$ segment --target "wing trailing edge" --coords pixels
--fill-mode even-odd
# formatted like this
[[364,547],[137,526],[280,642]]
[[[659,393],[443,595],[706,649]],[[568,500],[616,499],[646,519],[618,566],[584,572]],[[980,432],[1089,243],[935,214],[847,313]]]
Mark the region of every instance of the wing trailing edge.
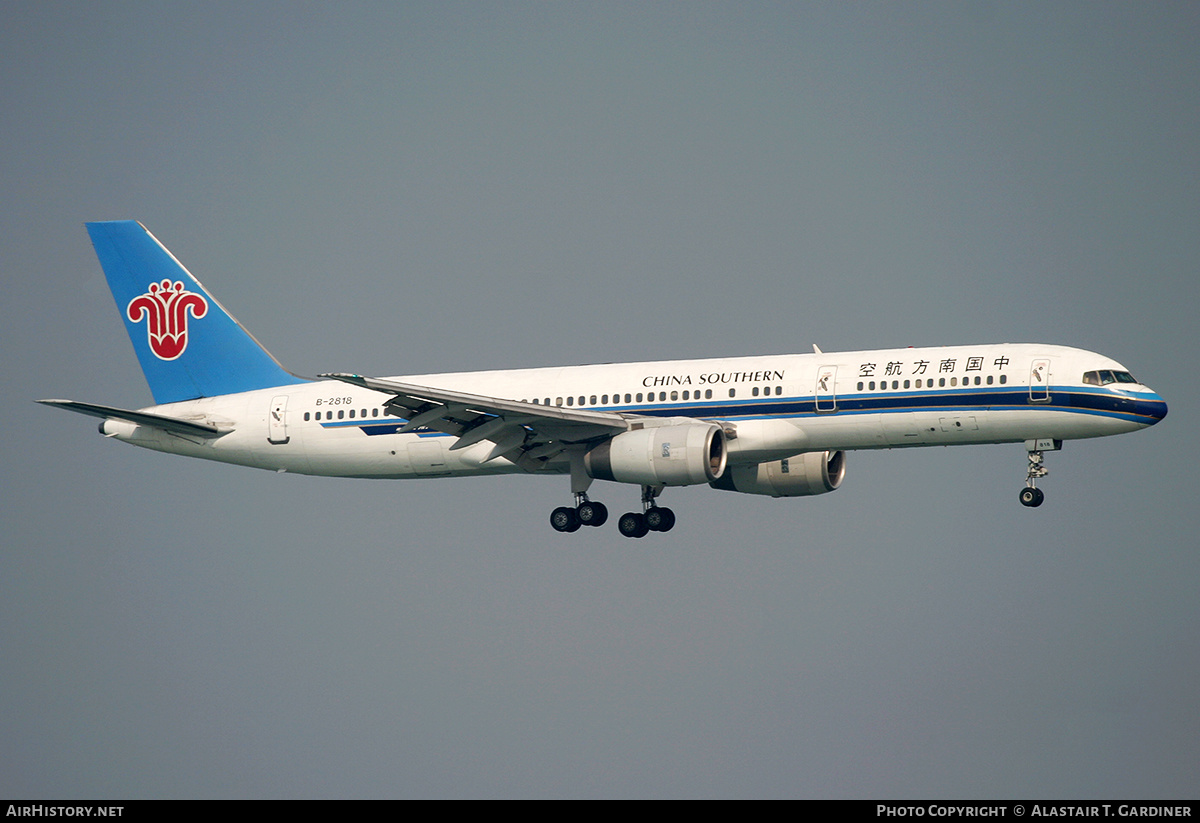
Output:
[[447,390],[352,374],[334,373],[319,376],[391,395],[386,407],[408,419],[401,432],[425,427],[458,437],[449,450],[459,450],[485,440],[496,444],[483,463],[505,454],[515,458],[521,449],[527,457],[544,460],[560,453],[568,447],[597,442],[628,430],[630,426],[628,416],[616,413],[545,405]]

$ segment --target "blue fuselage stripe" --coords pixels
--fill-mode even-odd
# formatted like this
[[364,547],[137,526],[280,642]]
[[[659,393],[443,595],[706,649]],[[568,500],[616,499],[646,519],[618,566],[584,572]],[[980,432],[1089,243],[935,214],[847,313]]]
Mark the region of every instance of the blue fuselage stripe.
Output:
[[[1047,400],[1034,401],[1025,387],[951,392],[941,391],[849,394],[834,398],[796,397],[791,398],[777,397],[731,401],[713,401],[625,406],[595,406],[591,409],[663,417],[692,417],[700,419],[787,418],[923,412],[1011,411],[1035,408],[1053,411],[1106,417],[1150,425],[1165,416],[1166,403],[1156,395],[1120,394],[1098,390],[1051,387]],[[387,420],[342,420],[321,422],[323,428],[359,428],[371,436],[397,433],[405,423],[404,419],[391,418]],[[440,434],[423,428],[417,434],[434,435]]]

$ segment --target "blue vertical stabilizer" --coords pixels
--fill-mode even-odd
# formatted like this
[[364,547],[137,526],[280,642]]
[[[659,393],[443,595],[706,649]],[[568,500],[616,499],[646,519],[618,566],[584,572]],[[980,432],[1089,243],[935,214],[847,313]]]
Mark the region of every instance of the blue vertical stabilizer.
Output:
[[155,237],[136,221],[88,222],[88,232],[157,405],[161,404],[301,383],[305,380],[290,374],[231,316]]

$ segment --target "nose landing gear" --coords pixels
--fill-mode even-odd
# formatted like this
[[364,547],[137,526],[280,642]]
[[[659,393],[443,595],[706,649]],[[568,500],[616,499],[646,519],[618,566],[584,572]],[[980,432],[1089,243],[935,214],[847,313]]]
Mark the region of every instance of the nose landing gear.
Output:
[[1026,446],[1028,457],[1028,468],[1026,482],[1026,487],[1022,489],[1019,495],[1019,500],[1023,506],[1035,508],[1041,505],[1044,500],[1044,492],[1036,487],[1036,481],[1048,475],[1048,470],[1044,464],[1044,451],[1054,451],[1062,448],[1062,440],[1039,439],[1026,441]]

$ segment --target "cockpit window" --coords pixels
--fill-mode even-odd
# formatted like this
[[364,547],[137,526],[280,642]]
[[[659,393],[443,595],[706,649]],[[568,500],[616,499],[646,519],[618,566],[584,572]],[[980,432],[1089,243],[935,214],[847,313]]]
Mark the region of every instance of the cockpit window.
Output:
[[1083,377],[1084,384],[1093,385],[1107,385],[1113,383],[1126,383],[1133,384],[1138,382],[1128,371],[1100,370],[1086,372]]

